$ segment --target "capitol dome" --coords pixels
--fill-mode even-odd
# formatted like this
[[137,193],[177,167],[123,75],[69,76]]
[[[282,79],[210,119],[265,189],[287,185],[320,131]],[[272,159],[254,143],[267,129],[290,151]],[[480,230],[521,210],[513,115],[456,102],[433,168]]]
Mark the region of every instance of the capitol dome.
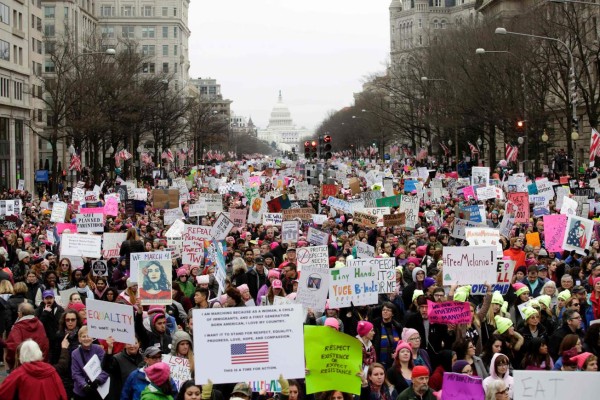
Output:
[[279,91],[278,101],[273,108],[270,115],[268,127],[280,127],[285,126],[292,127],[293,125],[291,114],[287,106],[283,104],[281,91]]
[[281,150],[286,150],[299,149],[300,143],[304,137],[310,136],[310,133],[303,128],[298,129],[294,124],[290,111],[287,106],[283,103],[281,91],[279,91],[278,101],[273,107],[270,116],[267,128],[258,130],[258,138],[265,141],[270,144],[273,143]]

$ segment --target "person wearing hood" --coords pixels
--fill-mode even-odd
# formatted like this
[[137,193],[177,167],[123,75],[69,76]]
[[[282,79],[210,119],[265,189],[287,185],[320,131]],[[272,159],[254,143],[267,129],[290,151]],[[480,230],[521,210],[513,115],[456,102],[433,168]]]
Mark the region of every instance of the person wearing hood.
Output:
[[189,272],[186,267],[181,267],[176,270],[177,278],[176,282],[178,283],[181,290],[185,296],[189,298],[193,297],[194,293],[195,287],[193,283],[190,279]]
[[405,305],[410,304],[413,294],[415,290],[420,290],[425,291],[424,285],[424,281],[426,277],[425,270],[421,267],[416,267],[411,271],[412,281],[404,289],[402,293],[402,300]]
[[376,362],[376,354],[375,349],[371,341],[375,334],[374,327],[372,323],[368,321],[360,321],[357,326],[357,334],[356,338],[361,342],[362,346],[362,351],[363,357],[362,368],[367,367],[375,362]]
[[47,363],[43,362],[43,354],[38,344],[33,339],[28,339],[19,345],[17,358],[18,362],[15,369],[9,374],[0,386],[0,399],[25,399],[48,400],[68,400],[66,392],[60,377],[54,367]]
[[191,376],[194,376],[194,365],[193,342],[191,337],[186,331],[180,330],[173,334],[173,341],[170,354],[177,357],[185,358],[188,360]]
[[124,384],[131,373],[137,369],[139,365],[143,364],[144,358],[139,352],[140,346],[139,340],[136,338],[133,344],[126,344],[122,351],[115,355],[113,354],[114,342],[114,338],[110,337],[106,339],[107,349],[103,364],[103,369],[110,375],[111,379],[110,384],[109,397],[115,399],[119,398],[120,392]]
[[43,359],[46,363],[49,359],[49,342],[43,325],[34,314],[35,312],[33,305],[29,303],[21,303],[18,307],[18,318],[11,330],[6,342],[5,360],[8,368],[11,369],[15,367],[17,346],[25,340],[30,339],[34,340],[39,346],[43,354]]
[[172,344],[172,339],[167,329],[167,320],[165,314],[160,312],[153,315],[150,321],[150,329],[149,331],[145,328],[143,320],[143,313],[140,299],[138,299],[138,308],[135,317],[135,332],[141,342],[143,348],[149,347],[150,345],[159,344],[163,354],[168,354],[170,350],[168,346]]
[[[121,393],[120,400],[140,400],[142,392],[149,385],[150,380],[146,373],[147,369],[160,362],[162,357],[160,348],[156,346],[149,346],[143,353],[144,364],[139,368],[132,371],[123,384]],[[172,395],[177,396],[176,386],[173,380],[171,378]]]
[[491,384],[495,380],[503,380],[508,388],[509,390],[509,398],[513,398],[513,385],[514,381],[513,377],[509,373],[509,360],[507,356],[501,353],[496,353],[492,358],[490,366],[490,376],[484,379],[482,383],[485,392],[487,393]]

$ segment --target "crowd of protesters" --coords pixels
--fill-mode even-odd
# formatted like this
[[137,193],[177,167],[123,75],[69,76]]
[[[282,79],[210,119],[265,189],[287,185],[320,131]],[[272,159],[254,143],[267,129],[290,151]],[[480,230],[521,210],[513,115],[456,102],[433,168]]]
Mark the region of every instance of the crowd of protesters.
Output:
[[[143,211],[130,214],[121,206],[118,217],[107,217],[104,232],[127,232],[127,238],[120,246],[120,257],[107,259],[108,275],[93,276],[90,258],[77,267],[59,252],[61,237],[50,219],[52,202],[62,200],[69,203],[66,221],[74,220],[78,208],[67,195],[33,198],[29,193],[11,190],[0,197],[22,201],[15,225],[2,224],[0,228],[0,342],[7,375],[0,387],[0,399],[99,399],[98,387],[111,378],[107,400],[200,399],[206,400],[268,398],[273,393],[253,393],[246,383],[201,386],[189,381],[177,389],[161,356],[165,353],[187,358],[194,377],[193,308],[256,307],[272,305],[278,295],[294,301],[298,284],[296,249],[308,245],[307,229],[315,223],[303,221],[298,243],[283,244],[280,226],[249,224],[231,231],[224,244],[227,267],[227,287],[221,294],[213,266],[182,264],[181,257],[173,256],[172,303],[166,306],[141,307],[138,284],[130,274],[130,253],[170,250],[162,211],[152,208],[152,184],[137,183],[148,190],[148,199]],[[486,295],[473,295],[469,286],[442,286],[443,247],[469,245],[452,234],[460,204],[482,204],[489,227],[498,228],[504,217],[506,203],[502,200],[474,201],[452,193],[443,203],[421,202],[417,224],[412,230],[403,226],[367,228],[353,223],[352,215],[331,209],[317,191],[296,202],[328,216],[319,229],[330,234],[328,252],[330,268],[339,268],[356,255],[356,241],[372,245],[376,256],[396,259],[397,292],[379,295],[378,304],[337,309],[326,305],[324,314],[308,309],[305,324],[329,326],[358,339],[363,344],[363,359],[361,400],[433,399],[440,395],[444,373],[452,372],[481,378],[486,399],[513,399],[513,370],[560,371],[597,371],[600,352],[600,297],[600,242],[595,237],[583,255],[572,251],[550,252],[545,249],[544,223],[541,217],[513,226],[510,235],[501,237],[504,256],[516,262],[512,283],[504,295],[486,282]],[[261,198],[276,189],[268,171],[276,175],[278,169],[262,161],[225,162],[220,169],[209,165],[188,174],[190,200],[181,204],[185,223],[211,226],[217,216],[188,217],[189,206],[204,193],[219,193],[205,182],[223,177],[235,182],[249,172],[262,173],[258,194]],[[120,344],[111,338],[100,340],[88,336],[85,311],[88,298],[134,306],[136,343]],[[456,325],[428,323],[427,301],[439,302],[450,300],[470,303],[471,323]],[[297,400],[313,396],[325,400],[347,400],[352,396],[342,390],[307,395],[304,383],[280,377],[281,399]],[[358,177],[363,192],[371,190],[364,176],[374,164],[339,160],[330,167],[345,163],[345,178]],[[404,167],[396,162],[380,168],[395,179],[394,192],[415,197],[416,192],[404,193]],[[240,191],[222,194],[224,211],[247,207],[248,200]],[[82,368],[95,355],[101,360],[102,373],[91,382]],[[339,197],[347,200],[361,197],[339,183]],[[540,245],[527,244],[526,233],[539,232]],[[99,205],[116,188],[103,184]],[[294,199],[295,188],[290,183],[280,190]],[[101,183],[90,180],[82,185],[89,191]],[[554,199],[549,204],[550,213],[559,213]],[[576,183],[587,188],[593,176]],[[66,300],[60,292],[74,288]],[[440,179],[444,186],[457,177]],[[302,181],[302,175],[294,172],[296,182]],[[431,211],[437,216],[440,223],[433,222]],[[521,311],[517,306],[528,303]]]

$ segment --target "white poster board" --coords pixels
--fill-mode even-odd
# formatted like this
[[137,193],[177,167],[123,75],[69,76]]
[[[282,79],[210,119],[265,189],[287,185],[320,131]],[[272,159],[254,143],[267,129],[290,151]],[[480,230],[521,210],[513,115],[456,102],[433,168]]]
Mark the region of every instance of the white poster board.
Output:
[[350,307],[352,302],[353,306],[377,304],[378,300],[378,295],[379,285],[377,281],[378,272],[377,268],[371,265],[368,265],[363,268],[351,267],[338,268],[329,270],[330,274],[329,299],[331,308],[337,308]]
[[596,399],[600,390],[600,381],[598,378],[598,372],[570,371],[543,371],[521,370],[514,369],[513,374],[513,398],[516,400],[528,399],[533,400],[562,400],[571,398],[573,396],[578,399]]
[[498,229],[481,227],[465,227],[465,238],[469,243],[470,246],[496,246],[498,256],[502,257],[503,252],[502,248],[502,244],[500,241],[500,233]]
[[170,369],[170,376],[175,383],[177,390],[181,390],[180,389],[183,383],[192,378],[191,373],[189,362],[188,358],[174,356],[169,354],[162,354],[162,362],[168,364]]
[[377,272],[378,293],[381,294],[395,293],[397,284],[395,270],[395,258],[364,258],[362,259],[353,259],[346,262],[347,267],[353,267],[361,271],[365,270],[368,265],[374,267]]
[[307,237],[307,241],[312,244],[316,246],[325,245],[327,245],[329,240],[329,233],[318,230],[312,227],[309,227]]
[[77,214],[76,217],[77,233],[86,233],[90,232],[95,233],[102,233],[104,230],[104,213],[92,213],[88,214]]
[[182,258],[182,264],[189,265],[195,265],[200,266],[202,262],[204,254],[204,240],[212,240],[211,233],[212,227],[208,226],[189,225],[185,225],[181,238],[182,238],[182,248],[181,252]]
[[[299,379],[305,377],[304,362],[303,318],[302,305],[295,305],[206,309],[193,309],[194,324],[193,329],[194,334],[195,380],[196,384],[205,384],[210,378],[215,384],[267,380],[277,380],[280,374],[289,379]],[[286,349],[285,357],[281,357],[281,349]],[[204,361],[210,359],[210,364]]]
[[63,202],[55,202],[53,205],[50,221],[55,223],[59,223],[64,222],[67,210],[68,204]]
[[318,268],[322,268],[329,269],[328,254],[328,250],[327,246],[323,245],[321,246],[317,246],[301,247],[296,250],[297,270],[302,271],[304,267],[308,266],[312,266]]
[[313,265],[305,265],[303,268],[299,278],[298,289],[296,297],[296,302],[301,303],[304,308],[310,308],[315,312],[323,312],[325,307],[326,302],[329,289],[329,282],[330,278],[329,269],[326,267]]
[[497,250],[495,246],[470,246],[466,247],[443,247],[443,281],[444,285],[460,284],[460,285],[488,283],[492,284],[497,282],[496,265]]
[[234,224],[225,214],[221,213],[217,219],[212,227],[211,231],[211,235],[215,240],[220,241],[225,239],[231,230],[234,226]]
[[355,241],[356,254],[357,258],[374,258],[375,256],[375,250],[374,246],[369,245],[365,243],[359,241]]
[[205,200],[203,199],[199,199],[196,203],[192,204],[189,204],[189,216],[192,217],[196,217],[203,216],[207,215],[207,205]]
[[103,233],[102,251],[103,259],[118,258],[120,255],[120,249],[121,245],[126,238],[126,233]]
[[295,220],[293,221],[282,221],[282,231],[281,235],[283,243],[295,243],[298,241],[299,229],[299,222]]
[[400,205],[399,210],[400,213],[405,212],[405,226],[408,228],[414,229],[418,221],[419,205],[419,198],[416,196],[404,195],[406,196],[402,196]]
[[87,325],[89,329],[89,335],[94,338],[101,339],[105,339],[111,336],[118,342],[132,345],[135,341],[134,316],[134,311],[133,306],[91,299],[87,299],[86,304]]
[[61,257],[69,255],[72,256],[77,256],[98,259],[101,255],[101,244],[102,236],[83,234],[67,234],[63,233],[60,248]]

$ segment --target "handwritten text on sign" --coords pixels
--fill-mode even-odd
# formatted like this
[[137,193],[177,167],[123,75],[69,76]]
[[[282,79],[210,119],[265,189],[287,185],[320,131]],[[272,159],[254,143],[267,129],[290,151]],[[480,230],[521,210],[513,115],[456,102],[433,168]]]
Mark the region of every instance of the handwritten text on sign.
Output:
[[347,260],[347,267],[355,267],[360,270],[362,270],[367,266],[372,266],[377,270],[378,294],[395,293],[396,289],[395,260],[394,258],[364,258],[360,259]]
[[363,268],[349,267],[329,270],[331,275],[329,290],[330,307],[334,308],[349,307],[351,303],[355,306],[377,304],[379,286],[376,280],[378,272],[375,267],[368,265]]
[[467,247],[443,247],[443,260],[444,264],[443,277],[444,284],[450,285],[455,283],[462,284],[495,283],[497,279],[496,268],[496,246],[471,246]]
[[132,305],[124,305],[91,299],[87,299],[86,304],[86,314],[90,337],[101,339],[105,339],[111,336],[118,342],[129,344],[135,343],[135,335],[133,309]]
[[428,300],[428,318],[430,323],[435,324],[467,324],[471,322],[470,302],[446,301],[448,302],[435,303]]

